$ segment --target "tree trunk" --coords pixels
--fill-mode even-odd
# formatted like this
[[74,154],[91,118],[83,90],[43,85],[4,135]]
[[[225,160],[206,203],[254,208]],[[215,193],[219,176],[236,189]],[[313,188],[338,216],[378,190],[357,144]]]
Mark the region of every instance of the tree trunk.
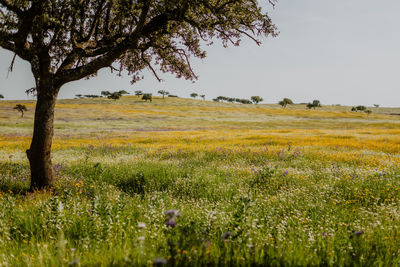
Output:
[[34,124],[34,128],[31,146],[26,152],[29,160],[31,173],[31,184],[30,188],[33,192],[34,190],[51,189],[54,185],[55,179],[54,172],[51,160],[51,152],[52,140],[54,132],[53,124],[54,120],[54,112],[56,100],[59,88],[55,88],[52,81],[50,82],[40,82],[37,88],[37,101],[35,111]]

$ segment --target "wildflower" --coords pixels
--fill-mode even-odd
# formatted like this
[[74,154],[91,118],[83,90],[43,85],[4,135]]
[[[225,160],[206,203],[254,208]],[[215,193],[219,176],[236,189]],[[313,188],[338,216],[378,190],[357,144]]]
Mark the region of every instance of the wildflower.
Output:
[[139,222],[138,225],[138,227],[142,229],[145,228],[146,228],[146,224],[142,222]]
[[79,266],[79,260],[77,259],[75,259],[71,261],[69,265],[72,266]]
[[179,210],[173,209],[171,210],[166,211],[166,216],[171,217],[179,217],[180,215],[181,214],[177,211]]
[[163,258],[157,258],[153,261],[153,265],[158,266],[165,265],[169,262],[165,259]]
[[229,237],[231,237],[233,233],[229,231],[225,232],[222,236],[222,239],[225,241],[229,239]]
[[364,233],[361,229],[360,231],[356,231],[353,233],[355,237],[356,236],[360,236]]
[[181,214],[177,211],[179,210],[172,209],[174,210],[169,210],[165,212],[166,216],[165,225],[169,227],[175,227],[177,223],[176,222],[177,217],[181,216],[179,215]]
[[177,224],[175,220],[173,219],[168,219],[170,220],[166,220],[165,223],[166,226],[174,228],[176,225]]

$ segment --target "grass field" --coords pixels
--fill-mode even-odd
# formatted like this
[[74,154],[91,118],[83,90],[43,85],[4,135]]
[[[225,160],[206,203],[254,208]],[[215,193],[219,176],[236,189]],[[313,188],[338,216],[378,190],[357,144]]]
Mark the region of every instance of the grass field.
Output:
[[[316,110],[306,110],[305,105],[294,105],[284,109],[276,105],[240,105],[174,98],[156,99],[151,103],[142,102],[133,96],[116,101],[103,99],[60,100],[57,105],[53,149],[53,161],[57,179],[54,192],[29,193],[29,168],[25,153],[29,145],[33,124],[34,101],[0,101],[0,266],[150,266],[155,263],[176,266],[220,265],[325,266],[400,266],[400,115],[400,109],[372,108],[372,114],[350,112],[350,107],[326,106]],[[12,107],[17,103],[26,104],[28,111],[23,119]]]

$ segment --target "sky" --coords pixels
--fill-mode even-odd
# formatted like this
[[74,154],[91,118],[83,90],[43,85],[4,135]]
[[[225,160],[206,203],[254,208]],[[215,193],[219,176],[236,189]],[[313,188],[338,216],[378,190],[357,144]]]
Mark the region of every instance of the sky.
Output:
[[[99,94],[104,90],[112,91],[125,90],[132,92],[139,90],[157,95],[157,90],[166,90],[181,97],[188,97],[192,93],[205,94],[208,100],[220,95],[238,98],[249,98],[256,95],[261,96],[265,103],[276,103],[284,97],[290,98],[296,103],[303,103],[318,99],[323,104],[362,105],[371,106],[376,103],[382,106],[400,107],[400,0],[279,0],[275,8],[269,10],[269,14],[281,33],[275,38],[269,37],[262,40],[263,44],[259,47],[250,40],[244,40],[239,47],[224,48],[218,44],[206,48],[207,58],[202,60],[192,59],[194,69],[199,78],[195,83],[178,79],[174,75],[161,74],[164,82],[159,83],[149,71],[143,71],[145,79],[131,86],[129,76],[117,77],[106,69],[99,72],[97,77],[64,85],[60,90],[59,98],[73,98],[75,94]],[[25,90],[34,86],[33,78],[28,64],[17,58],[13,73],[7,73],[13,55],[0,47],[0,93],[7,99],[27,99]]]

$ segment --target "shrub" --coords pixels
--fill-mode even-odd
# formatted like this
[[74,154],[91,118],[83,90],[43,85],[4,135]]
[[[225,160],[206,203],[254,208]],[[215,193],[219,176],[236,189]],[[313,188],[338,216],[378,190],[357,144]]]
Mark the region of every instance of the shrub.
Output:
[[284,98],[284,99],[278,102],[278,104],[282,106],[284,108],[289,104],[293,104],[293,101],[292,100],[288,98]]
[[152,94],[150,93],[144,93],[142,96],[142,100],[145,100],[147,103],[148,99],[151,103],[152,101]]
[[251,101],[255,104],[259,104],[257,103],[264,101],[262,100],[264,99],[259,96],[251,96]]

